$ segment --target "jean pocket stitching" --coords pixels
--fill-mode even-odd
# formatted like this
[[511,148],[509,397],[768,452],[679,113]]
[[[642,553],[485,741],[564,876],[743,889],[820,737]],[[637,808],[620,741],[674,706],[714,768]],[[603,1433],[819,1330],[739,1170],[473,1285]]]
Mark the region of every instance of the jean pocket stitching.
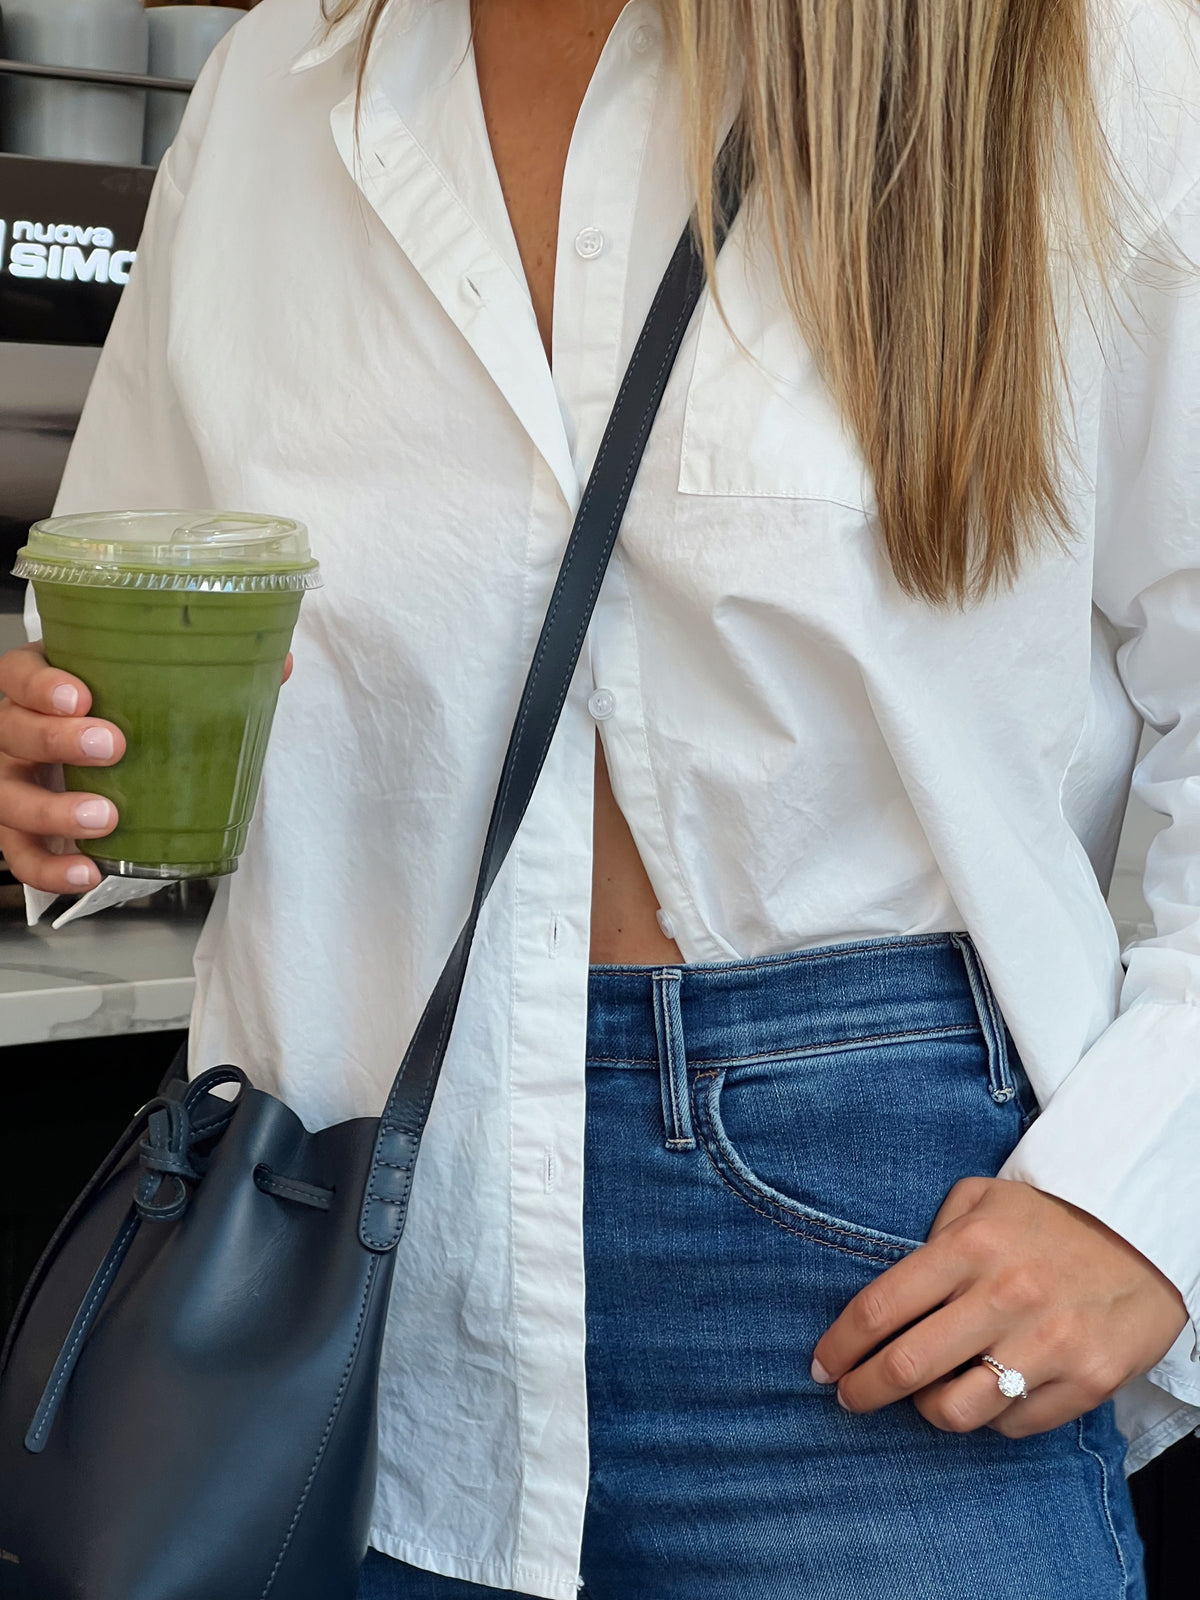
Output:
[[[725,1075],[722,1071],[697,1073],[693,1094],[696,1124],[706,1155],[719,1180],[748,1208],[787,1232],[834,1250],[878,1263],[891,1264],[920,1247],[921,1243],[832,1217],[800,1203],[763,1183],[741,1160],[725,1132],[717,1104]],[[845,1241],[877,1247],[874,1251],[853,1248]]]

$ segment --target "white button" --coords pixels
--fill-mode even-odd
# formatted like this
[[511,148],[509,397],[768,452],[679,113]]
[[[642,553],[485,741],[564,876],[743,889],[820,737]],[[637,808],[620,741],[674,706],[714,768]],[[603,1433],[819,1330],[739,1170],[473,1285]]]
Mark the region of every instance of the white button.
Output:
[[675,935],[675,925],[669,913],[660,908],[656,913],[656,918],[662,934],[669,939],[673,939]]
[[653,48],[657,40],[656,30],[649,26],[643,25],[637,28],[632,35],[630,42],[633,52],[639,55],[645,55]]
[[582,259],[592,259],[599,255],[603,248],[605,240],[603,232],[594,226],[590,226],[582,229],[577,235],[574,242],[575,251]]
[[589,713],[597,722],[609,719],[615,711],[615,698],[611,691],[604,689],[598,689],[591,694],[587,702]]

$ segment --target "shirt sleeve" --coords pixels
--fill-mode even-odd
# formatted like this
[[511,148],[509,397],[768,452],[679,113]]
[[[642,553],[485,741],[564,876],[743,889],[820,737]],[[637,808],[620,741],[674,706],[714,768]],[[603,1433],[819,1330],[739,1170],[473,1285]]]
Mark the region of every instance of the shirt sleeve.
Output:
[[121,299],[86,401],[59,490],[55,514],[101,509],[204,508],[208,492],[204,470],[170,374],[170,290],[178,220],[183,200],[165,160],[155,183],[134,268]]
[[1094,602],[1119,631],[1118,670],[1131,701],[1161,738],[1134,771],[1134,792],[1169,821],[1149,848],[1143,887],[1155,933],[1127,948],[1119,1014],[1053,1095],[1002,1171],[1082,1207],[1132,1243],[1179,1288],[1192,1319],[1169,1354],[1148,1377],[1178,1399],[1200,1405],[1200,273],[1200,185],[1192,185],[1118,287],[1103,381],[1097,482]]

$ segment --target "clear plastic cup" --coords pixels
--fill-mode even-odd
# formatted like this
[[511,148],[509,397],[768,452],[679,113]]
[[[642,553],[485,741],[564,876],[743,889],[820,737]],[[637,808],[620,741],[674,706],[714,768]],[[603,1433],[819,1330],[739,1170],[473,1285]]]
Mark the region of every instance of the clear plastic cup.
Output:
[[117,806],[120,821],[114,833],[79,845],[107,873],[138,877],[186,879],[235,871],[254,808],[284,665],[304,592],[321,583],[304,527],[293,521],[252,514],[136,511],[92,513],[51,519],[35,524],[13,570],[33,583],[48,662],[81,678],[93,693],[92,715],[114,722],[126,736],[127,754],[113,768],[64,768],[67,789],[102,794]]

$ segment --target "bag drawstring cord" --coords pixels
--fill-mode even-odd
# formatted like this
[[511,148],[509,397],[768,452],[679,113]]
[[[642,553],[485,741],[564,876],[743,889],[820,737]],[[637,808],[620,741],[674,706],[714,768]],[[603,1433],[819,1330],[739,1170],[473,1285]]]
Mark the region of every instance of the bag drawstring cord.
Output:
[[121,1141],[127,1150],[140,1124],[146,1122],[148,1131],[138,1146],[141,1171],[132,1203],[86,1291],[49,1376],[23,1443],[34,1454],[43,1450],[62,1399],[81,1352],[142,1222],[172,1222],[183,1216],[190,1197],[188,1185],[200,1182],[208,1161],[197,1154],[195,1146],[224,1134],[237,1106],[216,1096],[197,1110],[208,1091],[220,1083],[235,1081],[244,1086],[247,1081],[238,1068],[217,1066],[181,1087],[182,1098],[160,1094],[141,1108]]

